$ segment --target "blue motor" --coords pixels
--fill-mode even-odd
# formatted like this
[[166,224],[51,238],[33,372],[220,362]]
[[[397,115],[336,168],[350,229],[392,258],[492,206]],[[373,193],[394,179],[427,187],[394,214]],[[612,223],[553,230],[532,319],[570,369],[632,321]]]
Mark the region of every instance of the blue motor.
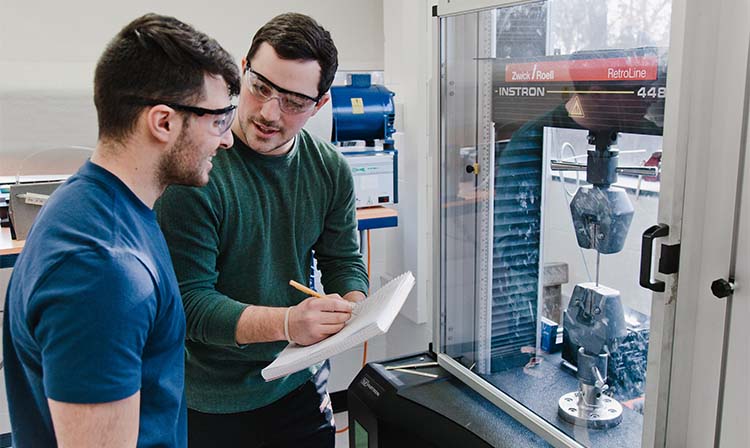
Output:
[[367,146],[374,146],[374,140],[383,140],[383,149],[389,149],[393,147],[394,120],[395,116],[393,98],[395,94],[383,86],[371,84],[371,76],[367,74],[352,74],[348,85],[331,87],[331,93],[333,116],[332,141],[336,143],[355,140],[364,140]]

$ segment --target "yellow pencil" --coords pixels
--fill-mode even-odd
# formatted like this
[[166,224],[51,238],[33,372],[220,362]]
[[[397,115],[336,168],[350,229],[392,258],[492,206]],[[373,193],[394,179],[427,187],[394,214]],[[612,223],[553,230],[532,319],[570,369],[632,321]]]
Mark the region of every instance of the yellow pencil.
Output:
[[323,296],[322,295],[315,291],[293,280],[289,280],[289,285],[301,292],[305,293],[312,297],[320,298]]

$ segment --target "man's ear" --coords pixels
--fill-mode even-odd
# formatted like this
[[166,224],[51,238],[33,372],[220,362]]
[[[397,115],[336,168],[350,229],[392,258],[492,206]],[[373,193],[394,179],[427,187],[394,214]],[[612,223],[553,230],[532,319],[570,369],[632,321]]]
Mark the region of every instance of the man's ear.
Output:
[[330,99],[331,98],[329,93],[325,93],[321,98],[316,105],[313,114],[310,116],[314,116]]
[[145,119],[148,131],[153,138],[162,143],[167,143],[177,130],[177,124],[176,122],[178,115],[175,110],[165,105],[160,104],[149,108],[145,113]]

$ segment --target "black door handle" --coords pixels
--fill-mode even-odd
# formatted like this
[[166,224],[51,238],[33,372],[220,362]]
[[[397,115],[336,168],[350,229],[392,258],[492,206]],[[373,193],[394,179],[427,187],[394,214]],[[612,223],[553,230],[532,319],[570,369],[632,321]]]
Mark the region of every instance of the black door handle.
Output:
[[665,224],[657,224],[646,229],[642,235],[641,261],[640,266],[640,285],[645,288],[649,289],[656,292],[665,292],[665,282],[657,280],[651,283],[651,273],[653,242],[654,239],[669,235],[669,226]]

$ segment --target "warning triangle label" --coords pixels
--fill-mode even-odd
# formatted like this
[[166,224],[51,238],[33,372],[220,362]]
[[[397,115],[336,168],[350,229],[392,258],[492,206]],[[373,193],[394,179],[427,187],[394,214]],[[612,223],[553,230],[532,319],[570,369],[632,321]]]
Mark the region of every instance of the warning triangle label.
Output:
[[568,104],[567,108],[569,116],[572,117],[582,118],[585,117],[580,101],[579,96],[574,96],[571,103]]

